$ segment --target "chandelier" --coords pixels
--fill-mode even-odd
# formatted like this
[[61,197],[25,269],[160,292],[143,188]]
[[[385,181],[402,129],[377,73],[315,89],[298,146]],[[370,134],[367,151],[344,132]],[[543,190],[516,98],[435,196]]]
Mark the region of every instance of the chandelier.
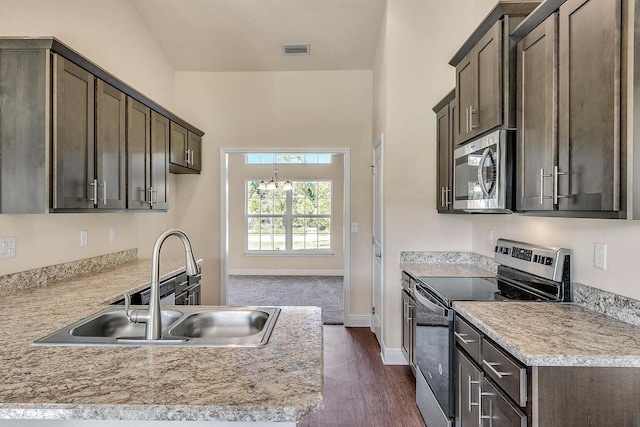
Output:
[[277,189],[279,185],[283,185],[283,190],[288,191],[292,190],[292,186],[291,182],[285,176],[278,178],[278,170],[276,165],[274,169],[274,176],[265,178],[260,182],[258,186],[258,190],[273,190]]

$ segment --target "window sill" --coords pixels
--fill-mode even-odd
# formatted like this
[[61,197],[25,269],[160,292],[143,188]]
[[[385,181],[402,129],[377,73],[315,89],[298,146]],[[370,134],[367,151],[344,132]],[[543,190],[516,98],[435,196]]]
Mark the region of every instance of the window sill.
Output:
[[246,256],[259,256],[257,257],[267,256],[295,257],[301,256],[308,257],[325,257],[335,255],[331,252],[324,252],[302,251],[291,252],[281,251],[264,251],[256,252],[250,251],[243,254]]

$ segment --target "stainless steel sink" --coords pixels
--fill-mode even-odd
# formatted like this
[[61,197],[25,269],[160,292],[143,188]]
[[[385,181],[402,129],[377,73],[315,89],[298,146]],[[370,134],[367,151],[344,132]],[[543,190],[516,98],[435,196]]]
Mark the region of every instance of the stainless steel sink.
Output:
[[159,340],[144,340],[146,324],[130,323],[122,306],[111,306],[103,310],[35,341],[33,345],[84,346],[115,345],[148,345],[222,347],[253,347],[265,345],[268,341],[280,311],[278,307],[229,307],[187,306],[163,306],[161,311],[162,333]]
[[[70,334],[77,337],[111,337],[115,338],[134,337],[142,337],[145,333],[145,324],[137,323],[131,323],[126,316],[124,310],[118,310],[100,314],[96,317],[94,316],[85,322],[69,331]],[[161,310],[162,329],[164,329],[171,324],[183,316],[183,312],[168,310]]]

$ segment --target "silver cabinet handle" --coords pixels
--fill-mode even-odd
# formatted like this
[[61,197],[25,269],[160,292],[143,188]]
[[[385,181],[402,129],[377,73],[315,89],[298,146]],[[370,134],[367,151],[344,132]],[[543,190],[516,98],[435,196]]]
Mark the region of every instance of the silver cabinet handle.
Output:
[[553,174],[545,174],[543,169],[544,168],[540,169],[540,205],[544,204],[544,200],[546,199],[550,199],[553,197],[549,196],[544,196],[544,178],[553,177]]
[[476,381],[472,380],[472,376],[468,374],[468,412],[472,412],[472,407],[475,406],[479,406],[479,402],[472,402],[472,385],[475,384],[480,384],[480,381]]
[[558,165],[554,166],[554,173],[553,171],[554,179],[554,204],[558,204],[558,199],[563,198],[567,198],[571,197],[569,195],[561,196],[559,195],[558,186],[559,176],[565,176],[569,174],[566,172],[559,172],[559,170]]
[[103,204],[106,205],[107,205],[107,181],[105,180],[102,185],[103,191]]
[[94,205],[97,205],[98,203],[98,184],[97,179],[93,179],[93,181],[89,184],[92,188],[93,186],[93,197],[89,199],[92,201]]
[[[158,195],[157,188],[151,187],[151,204],[158,204]],[[154,197],[155,194],[155,199]]]
[[469,133],[470,131],[469,111],[469,107],[468,106],[465,110],[466,114],[466,133]]
[[480,127],[480,125],[474,125],[473,122],[473,114],[478,114],[478,110],[474,110],[473,107],[474,106],[469,106],[469,132],[473,131],[472,130]]
[[462,341],[463,345],[464,343],[466,345],[477,342],[474,340],[465,340],[467,339],[463,338],[467,336],[467,334],[461,334],[457,332],[454,332],[455,337]]
[[451,203],[449,199],[449,194],[450,194],[452,190],[450,188],[446,187],[445,192],[445,202],[446,206],[449,206]]
[[[149,193],[149,201],[145,200],[150,206],[153,206],[153,187],[148,187],[150,188],[147,188],[146,192]],[[146,199],[146,197],[144,198]]]
[[445,187],[441,187],[441,207],[446,207],[445,200],[445,193],[446,195]]
[[190,163],[190,150],[186,149],[188,150],[185,150],[186,162],[188,166]]
[[190,151],[189,160],[190,158],[190,163],[193,167],[194,163],[194,154],[193,150],[188,150]]
[[412,303],[407,303],[407,309],[408,311],[407,320],[413,320],[413,318],[412,313],[415,308],[416,307],[410,304]]
[[494,366],[498,366],[501,364],[493,362],[489,362],[484,359],[482,361],[484,365],[500,379],[503,379],[504,376],[508,376],[512,375],[511,373],[507,372],[503,372],[497,371],[494,367]]
[[489,427],[492,427],[492,402],[493,401],[489,400],[489,415],[482,415],[482,396],[493,396],[493,393],[483,392],[481,386],[478,387],[479,391],[479,427],[482,427],[484,424],[484,420],[487,419],[489,420]]

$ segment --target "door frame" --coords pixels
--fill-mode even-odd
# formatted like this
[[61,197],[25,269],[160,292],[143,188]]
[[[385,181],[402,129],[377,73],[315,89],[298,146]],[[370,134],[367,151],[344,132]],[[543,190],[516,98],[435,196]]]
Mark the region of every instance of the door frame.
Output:
[[220,148],[220,299],[221,305],[227,305],[227,297],[226,292],[227,288],[229,245],[229,188],[228,184],[229,174],[229,155],[234,154],[259,153],[308,153],[339,154],[343,155],[343,280],[344,320],[344,327],[355,326],[361,326],[352,323],[350,307],[350,249],[351,245],[350,190],[351,186],[350,163],[350,148],[320,148],[316,149],[308,148]]
[[[376,174],[380,173],[380,182],[384,184],[384,168],[382,167],[380,171],[375,171],[376,159],[376,149],[380,146],[380,156],[381,164],[384,165],[384,134],[381,132],[372,145],[372,204],[372,244],[371,248],[372,254],[372,276],[371,289],[372,307],[375,307],[376,313],[372,313],[371,325],[371,329],[376,336],[380,344],[383,342],[384,316],[384,258],[384,210],[380,208],[379,217],[381,232],[380,249],[382,257],[380,263],[380,307],[375,306],[376,291],[375,287],[376,251],[375,245],[376,209]],[[376,317],[380,320],[379,331],[379,337],[376,332],[374,318]],[[379,192],[381,201],[384,201],[383,191],[385,186],[381,185]]]

